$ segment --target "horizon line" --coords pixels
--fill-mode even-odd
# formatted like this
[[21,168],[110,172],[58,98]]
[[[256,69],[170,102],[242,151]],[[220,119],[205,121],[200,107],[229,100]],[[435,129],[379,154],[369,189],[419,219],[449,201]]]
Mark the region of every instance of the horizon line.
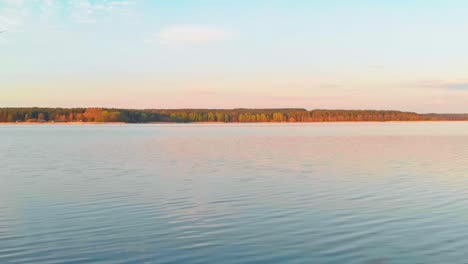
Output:
[[22,109],[20,108],[29,109],[39,108],[46,109],[104,109],[127,110],[180,110],[201,111],[206,110],[210,111],[221,110],[288,110],[315,111],[392,111],[410,113],[423,114],[468,114],[468,112],[420,112],[408,110],[388,109],[356,108],[317,108],[309,109],[305,107],[273,107],[265,108],[245,107],[223,108],[194,108],[190,107],[174,108],[149,108],[127,107],[118,107],[96,106],[74,106],[70,107],[52,106],[0,106],[0,109]]

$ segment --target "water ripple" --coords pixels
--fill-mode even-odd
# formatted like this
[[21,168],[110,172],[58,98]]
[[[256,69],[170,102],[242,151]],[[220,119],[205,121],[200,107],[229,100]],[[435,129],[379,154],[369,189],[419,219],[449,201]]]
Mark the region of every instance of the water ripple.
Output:
[[468,243],[468,192],[466,188],[468,165],[468,123],[424,124],[417,126],[410,124],[323,125],[317,124],[294,126],[122,126],[90,126],[56,129],[52,126],[0,129],[0,136],[6,140],[0,141],[0,225],[0,263],[359,263],[373,264],[394,263],[465,263]]

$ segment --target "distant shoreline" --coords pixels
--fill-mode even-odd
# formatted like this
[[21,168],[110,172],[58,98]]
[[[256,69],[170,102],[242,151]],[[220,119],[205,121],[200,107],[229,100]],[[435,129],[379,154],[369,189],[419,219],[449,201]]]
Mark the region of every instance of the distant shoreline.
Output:
[[67,125],[71,126],[90,125],[94,125],[98,126],[103,125],[252,125],[256,124],[265,125],[271,124],[274,125],[282,124],[286,125],[313,124],[338,124],[369,123],[448,123],[446,122],[455,123],[459,123],[468,122],[468,120],[416,120],[414,121],[332,121],[310,122],[189,122],[185,123],[167,122],[157,122],[137,123],[115,122],[0,122],[0,126],[2,125],[15,126],[25,126],[29,125],[34,126],[54,126]]
[[244,108],[232,109],[143,109],[87,108],[42,108],[32,107],[30,108],[0,108],[0,123],[25,124],[92,124],[155,123],[159,124],[170,123],[257,123],[304,123],[361,122],[410,122],[433,121],[468,121],[468,114],[422,114],[392,110],[328,110],[324,109],[308,110],[301,108],[248,109]]

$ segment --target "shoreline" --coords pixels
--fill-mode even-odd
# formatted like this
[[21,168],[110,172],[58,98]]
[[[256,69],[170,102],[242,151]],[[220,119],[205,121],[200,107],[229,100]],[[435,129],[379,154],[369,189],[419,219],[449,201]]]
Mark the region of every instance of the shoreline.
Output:
[[189,122],[185,123],[173,122],[156,122],[138,123],[116,122],[8,122],[0,123],[0,125],[17,126],[22,126],[26,125],[37,126],[44,125],[48,126],[59,125],[71,125],[75,126],[84,125],[151,125],[170,125],[168,124],[177,125],[227,125],[231,124],[240,125],[250,125],[259,124],[263,125],[270,124],[331,124],[335,123],[338,124],[351,124],[356,123],[360,124],[371,123],[434,123],[457,123],[468,122],[468,120],[417,120],[413,121],[334,121],[312,122]]

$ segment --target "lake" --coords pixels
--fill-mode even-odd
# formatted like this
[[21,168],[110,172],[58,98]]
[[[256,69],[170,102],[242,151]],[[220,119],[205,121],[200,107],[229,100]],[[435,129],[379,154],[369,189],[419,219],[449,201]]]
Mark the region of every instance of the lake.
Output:
[[317,263],[362,263],[373,264],[396,263],[467,263],[468,253],[468,122],[423,122],[415,123],[230,124],[62,125],[0,125],[0,263]]

